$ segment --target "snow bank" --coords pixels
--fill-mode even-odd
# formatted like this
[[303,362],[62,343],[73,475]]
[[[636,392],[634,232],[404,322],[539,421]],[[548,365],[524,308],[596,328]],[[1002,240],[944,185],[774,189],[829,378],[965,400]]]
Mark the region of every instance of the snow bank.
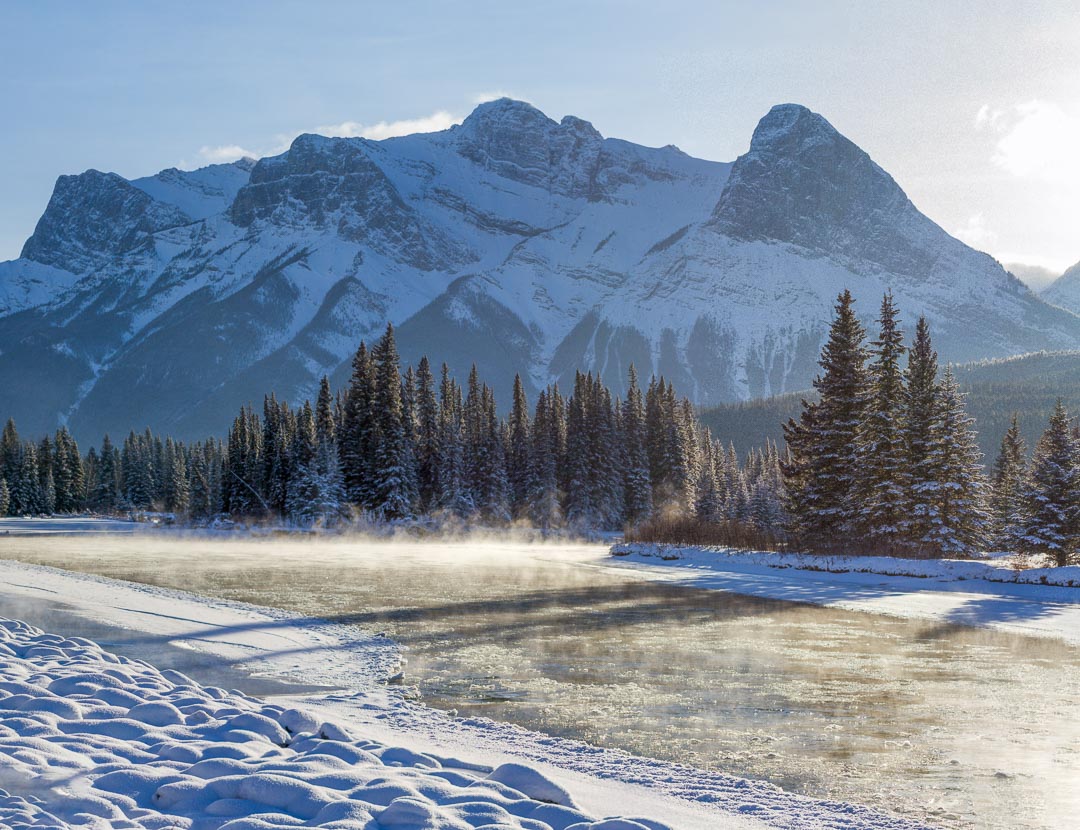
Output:
[[982,560],[914,560],[898,558],[741,551],[731,549],[650,543],[618,543],[611,548],[612,562],[635,570],[648,578],[692,586],[888,615],[990,627],[1023,634],[1054,637],[1080,645],[1080,567],[1015,570],[1006,556]]
[[176,671],[159,671],[146,663],[107,653],[89,640],[46,634],[22,622],[0,619],[0,786],[0,827],[170,828],[252,830],[293,827],[396,828],[403,830],[512,830],[666,830],[666,825],[647,819],[608,819],[597,821],[581,812],[565,789],[531,767],[509,763],[494,769],[353,737],[345,727],[317,722],[311,715],[196,682]]
[[954,580],[981,580],[994,582],[1080,588],[1080,566],[1017,569],[1012,566],[1012,558],[1003,557],[981,560],[927,560],[892,557],[855,556],[743,551],[718,547],[706,547],[637,542],[614,544],[610,551],[615,557],[632,555],[669,561],[677,560],[701,564],[704,560],[698,554],[705,554],[714,561],[720,554],[728,564],[740,563],[834,573],[858,573]]

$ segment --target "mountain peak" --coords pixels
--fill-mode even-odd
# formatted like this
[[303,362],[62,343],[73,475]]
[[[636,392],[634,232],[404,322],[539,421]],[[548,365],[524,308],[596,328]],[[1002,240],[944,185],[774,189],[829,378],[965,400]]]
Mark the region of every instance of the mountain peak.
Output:
[[189,222],[190,218],[179,207],[158,202],[118,174],[90,169],[81,174],[59,176],[49,202],[32,235],[24,245],[21,257],[77,273],[81,273],[146,241],[153,232]]
[[504,123],[509,123],[524,126],[555,126],[556,122],[528,102],[507,97],[502,97],[478,104],[461,125],[461,128],[489,128]]
[[738,158],[714,212],[713,224],[720,232],[739,239],[773,241],[797,245],[841,260],[868,262],[897,273],[917,274],[926,272],[928,252],[908,236],[912,228],[921,227],[935,238],[945,233],[918,212],[896,182],[861,149],[840,133],[822,116],[798,104],[784,104],[773,107],[759,122],[747,153]]
[[590,181],[598,159],[603,138],[590,123],[574,116],[566,116],[558,123],[525,101],[501,98],[478,106],[462,124],[449,132],[460,154],[488,170],[506,178],[568,195],[588,196]]
[[760,151],[766,148],[797,142],[804,142],[809,139],[828,141],[847,141],[824,117],[799,104],[787,103],[773,106],[770,110],[759,122],[754,132],[751,142],[750,152]]

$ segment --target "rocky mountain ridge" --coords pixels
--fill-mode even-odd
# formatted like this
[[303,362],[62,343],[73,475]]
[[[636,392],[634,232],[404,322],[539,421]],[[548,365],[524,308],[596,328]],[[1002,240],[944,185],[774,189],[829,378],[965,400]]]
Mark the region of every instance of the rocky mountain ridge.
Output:
[[223,430],[240,402],[258,402],[270,388],[289,399],[307,397],[323,372],[342,384],[355,346],[393,321],[404,358],[446,360],[461,375],[475,361],[506,403],[514,372],[522,371],[529,392],[588,368],[618,389],[632,361],[643,375],[660,371],[702,405],[807,387],[836,293],[850,287],[870,321],[884,290],[892,289],[907,321],[926,313],[945,359],[964,360],[1080,346],[1080,316],[1043,302],[987,255],[966,247],[920,213],[890,176],[822,117],[796,104],[775,106],[757,126],[748,152],[731,164],[693,159],[672,146],[654,149],[603,136],[586,121],[568,116],[557,122],[524,102],[503,99],[482,105],[461,124],[446,131],[376,141],[300,135],[282,155],[133,180],[95,171],[62,178],[21,258],[0,268],[0,407],[31,432],[65,423],[87,440],[146,424],[187,438]]

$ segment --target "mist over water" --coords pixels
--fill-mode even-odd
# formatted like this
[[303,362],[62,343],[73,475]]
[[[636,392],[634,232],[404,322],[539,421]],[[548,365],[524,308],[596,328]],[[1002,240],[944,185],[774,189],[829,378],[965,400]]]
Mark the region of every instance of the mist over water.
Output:
[[869,804],[957,828],[1066,828],[1080,811],[1080,650],[1053,641],[659,584],[605,565],[604,546],[469,539],[435,542],[340,539],[236,541],[204,536],[0,538],[0,556],[275,607],[387,633],[407,648],[406,682],[417,684],[428,705],[513,722],[544,732],[776,783],[790,791]]

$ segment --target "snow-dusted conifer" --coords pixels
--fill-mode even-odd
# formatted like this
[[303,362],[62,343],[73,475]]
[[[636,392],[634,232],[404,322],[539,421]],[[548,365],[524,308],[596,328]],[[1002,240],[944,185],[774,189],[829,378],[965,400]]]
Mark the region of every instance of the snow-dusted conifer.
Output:
[[702,521],[711,522],[719,521],[723,516],[723,488],[717,476],[717,466],[715,462],[714,453],[723,451],[712,439],[710,431],[706,430],[702,442],[697,486],[696,491],[695,516]]
[[370,353],[362,341],[352,361],[352,372],[347,392],[342,420],[342,434],[339,443],[339,454],[347,497],[350,502],[364,509],[370,509],[374,506],[373,477],[373,456],[375,425],[374,410],[374,368]]
[[1071,563],[1080,544],[1080,477],[1078,448],[1065,407],[1059,399],[1049,420],[1048,426],[1036,445],[1024,496],[1024,515],[1019,542],[1023,553],[1046,556],[1054,565],[1063,566]]
[[381,517],[389,520],[412,516],[416,497],[414,476],[401,396],[401,378],[399,360],[392,326],[388,325],[386,331],[373,350],[373,362],[375,381],[373,403],[374,422],[376,427],[374,451],[372,457],[373,509]]
[[931,506],[931,528],[924,541],[930,545],[932,551],[945,555],[972,555],[985,544],[988,533],[989,518],[986,508],[986,486],[981,463],[981,456],[972,427],[973,421],[965,411],[964,400],[951,369],[947,368],[940,387],[940,439],[932,457],[933,468],[937,486],[922,493],[923,501]]
[[442,373],[440,389],[438,469],[438,503],[441,510],[458,517],[469,516],[475,507],[465,481],[463,406],[460,387],[450,378],[448,368],[445,362],[442,366]]
[[869,387],[865,417],[857,433],[858,453],[854,502],[856,512],[854,519],[855,526],[864,540],[881,546],[884,553],[900,547],[904,537],[906,481],[906,452],[903,427],[904,407],[904,386],[900,359],[904,352],[903,334],[898,324],[898,313],[890,292],[883,297],[878,321],[880,328],[878,338],[871,344],[873,357],[869,369]]
[[625,493],[625,510],[627,522],[634,526],[650,518],[652,510],[652,489],[646,440],[645,409],[642,393],[638,385],[636,369],[631,363],[625,402],[622,409],[622,441],[626,456]]
[[939,478],[937,463],[942,437],[941,430],[942,402],[937,376],[938,367],[937,355],[932,346],[928,324],[923,317],[917,322],[915,338],[909,353],[905,379],[905,413],[904,422],[907,484],[908,492],[905,501],[907,544],[918,550],[925,546],[933,530],[935,509],[934,504]]
[[519,374],[514,377],[513,398],[508,429],[508,441],[506,449],[506,462],[510,493],[510,513],[515,518],[520,518],[527,514],[530,483],[530,469],[531,429],[526,394]]
[[993,467],[991,483],[990,511],[993,542],[999,549],[1006,550],[1014,549],[1018,543],[1024,508],[1024,492],[1027,473],[1027,447],[1020,431],[1018,417],[1014,412],[1007,431],[1002,439],[999,453]]
[[562,414],[556,410],[559,405],[553,401],[550,389],[544,389],[538,398],[534,416],[530,447],[530,468],[529,517],[536,526],[546,529],[561,523],[561,508],[558,491],[557,461],[558,457],[558,422]]
[[425,355],[419,362],[416,377],[416,412],[417,430],[415,452],[417,472],[418,506],[421,511],[428,512],[435,508],[438,498],[439,413],[435,390],[435,382],[428,359]]

